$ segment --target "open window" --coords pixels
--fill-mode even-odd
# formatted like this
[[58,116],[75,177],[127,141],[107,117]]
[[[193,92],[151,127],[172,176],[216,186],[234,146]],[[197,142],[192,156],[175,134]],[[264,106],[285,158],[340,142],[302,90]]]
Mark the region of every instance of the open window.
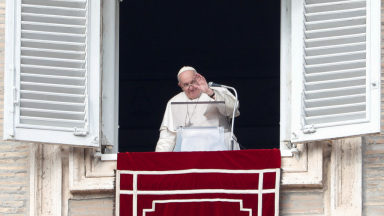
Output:
[[[53,1],[23,0],[19,1],[7,1],[6,32],[4,123],[4,139],[98,147],[99,138],[104,145],[115,146],[113,153],[120,151],[116,148],[119,139],[121,151],[153,151],[158,137],[158,131],[167,101],[181,90],[177,88],[175,72],[182,66],[189,65],[195,66],[208,80],[233,86],[238,89],[241,103],[241,115],[236,121],[235,133],[246,148],[269,148],[278,147],[278,134],[280,129],[280,143],[291,141],[299,143],[380,132],[380,0],[286,0],[281,3],[289,6],[289,12],[278,3],[269,1],[244,4],[223,2],[211,2],[202,7],[197,2],[187,6],[188,10],[175,10],[186,5],[176,1],[165,4],[155,1],[144,4],[140,2],[122,2],[120,10],[117,1],[106,1],[103,10],[110,8],[112,13],[104,13],[103,34],[103,80],[100,75],[100,1],[81,0],[77,1],[63,0]],[[173,4],[175,13],[160,14]],[[216,4],[222,4],[224,9],[218,10]],[[279,70],[279,53],[281,53],[281,69]],[[281,103],[279,107],[279,78]],[[98,136],[102,122],[102,136]],[[280,106],[281,111],[279,124],[278,110]],[[281,14],[281,41],[279,38]],[[119,40],[119,30],[124,40]],[[285,145],[281,144],[280,149],[285,150]],[[103,83],[102,98],[100,87]],[[146,138],[148,145],[142,143]]]
[[99,147],[100,65],[100,0],[83,0],[79,1],[67,0],[48,1],[44,0],[22,0],[18,1],[7,1],[6,10],[5,77],[4,122],[4,139],[84,146]]
[[227,1],[221,1],[217,0],[205,2],[175,0],[164,2],[151,0],[147,1],[123,1],[120,5],[120,24],[119,105],[119,151],[154,151],[159,137],[159,130],[167,103],[170,99],[181,91],[177,83],[176,74],[182,66],[192,66],[208,80],[235,87],[239,95],[240,105],[240,116],[236,118],[234,132],[238,139],[239,143],[247,149],[258,149],[279,148],[279,70],[280,24],[280,1],[253,1],[241,2],[233,0]]

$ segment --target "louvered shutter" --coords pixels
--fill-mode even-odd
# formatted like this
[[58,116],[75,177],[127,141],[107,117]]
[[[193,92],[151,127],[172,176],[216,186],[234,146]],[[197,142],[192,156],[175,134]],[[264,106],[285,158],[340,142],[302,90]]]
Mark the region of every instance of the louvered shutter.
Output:
[[329,139],[375,133],[380,132],[380,20],[380,0],[292,0],[292,109],[291,142],[300,142]]
[[6,83],[5,90],[5,122],[4,139],[10,139],[28,141],[86,146],[98,146],[99,127],[100,83],[100,0],[8,0],[6,7],[6,39],[5,74]]

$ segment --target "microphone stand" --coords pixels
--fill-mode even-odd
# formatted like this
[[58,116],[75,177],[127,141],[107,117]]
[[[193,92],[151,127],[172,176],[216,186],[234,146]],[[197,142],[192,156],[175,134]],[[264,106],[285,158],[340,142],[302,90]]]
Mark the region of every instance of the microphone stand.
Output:
[[209,87],[213,87],[211,86],[218,87],[222,87],[233,90],[235,93],[236,100],[235,105],[233,111],[232,123],[231,128],[232,126],[231,133],[231,150],[234,150],[234,137],[233,139],[234,131],[234,125],[235,117],[235,113],[237,109],[238,103],[238,95],[236,89],[232,87],[219,84],[213,83],[214,82],[209,82]]

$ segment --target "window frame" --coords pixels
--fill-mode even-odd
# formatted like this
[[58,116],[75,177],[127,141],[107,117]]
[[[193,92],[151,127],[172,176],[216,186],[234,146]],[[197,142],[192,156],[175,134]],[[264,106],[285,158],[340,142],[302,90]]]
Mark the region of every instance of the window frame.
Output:
[[[282,157],[292,157],[293,155],[290,149],[291,145],[291,104],[291,82],[292,78],[291,63],[291,11],[291,0],[281,0],[281,11],[280,36],[281,34],[280,41],[281,45],[280,46],[280,148]],[[286,109],[282,109],[283,106]]]
[[[103,71],[113,71],[114,80],[104,74],[103,81],[103,109],[102,113],[103,135],[107,135],[111,128],[117,129],[117,130],[113,130],[115,139],[113,139],[113,143],[102,141],[103,145],[113,144],[113,150],[108,151],[105,153],[117,153],[118,151],[118,126],[116,122],[118,122],[118,102],[118,58],[119,40],[118,36],[119,32],[119,1],[109,0],[105,0],[103,11],[103,23],[107,23],[113,21],[115,22],[115,28],[103,24]],[[293,78],[292,71],[292,51],[291,47],[292,43],[292,7],[295,0],[281,0],[281,21],[280,32],[281,36],[280,40],[281,44],[280,49],[280,148],[282,157],[292,157],[291,146],[292,98],[292,86],[291,82]],[[108,100],[108,98],[114,97],[115,106],[107,106],[104,102]],[[109,114],[114,113],[114,123],[113,125]],[[106,160],[114,156],[103,156],[102,157]],[[116,42],[109,42],[108,38],[112,39]],[[114,58],[110,56],[112,52]],[[380,78],[376,80],[380,83]],[[380,57],[380,52],[378,56]]]
[[[106,146],[105,150],[102,155],[102,160],[117,160],[117,156],[112,156],[111,154],[117,155],[118,151],[118,135],[119,127],[118,123],[119,103],[119,27],[120,5],[120,1],[116,0],[103,0],[102,13],[103,15],[101,19],[102,29],[102,74],[103,74],[101,83],[102,87],[101,110],[101,146]],[[114,23],[114,25],[110,25],[110,23]]]
[[[280,145],[282,160],[282,186],[321,187],[323,183],[323,142],[300,145],[297,147],[300,152],[300,159],[295,158],[289,148],[289,139],[285,142],[287,137],[290,137],[290,107],[291,105],[289,101],[291,88],[290,83],[290,32],[291,0],[282,0],[281,5],[281,33],[282,37],[281,44],[281,92],[280,107],[284,107],[288,109],[280,109],[281,118],[280,127],[280,138],[282,141]],[[113,106],[105,106],[102,104],[101,123],[103,126],[101,129],[102,137],[107,134],[105,130],[109,127],[118,129],[118,95],[114,93],[119,89],[118,87],[118,40],[118,32],[119,28],[115,28],[112,33],[104,23],[108,23],[112,20],[119,21],[119,0],[103,0],[102,35],[103,35],[102,60],[103,65],[102,92],[101,103],[105,102],[106,98],[114,96],[115,102]],[[114,146],[108,151],[103,152],[100,159],[102,163],[116,163],[118,148],[118,130],[114,130],[112,135],[116,137],[113,143],[107,143]],[[114,113],[115,121],[106,121],[106,118],[111,118],[111,113]],[[109,53],[114,53],[116,58],[105,56]],[[108,43],[107,38],[111,38],[117,43]],[[115,79],[106,79],[106,74],[115,77]],[[107,145],[101,137],[101,145]],[[92,158],[91,154],[84,159]],[[282,72],[288,70],[288,74]],[[284,34],[289,36],[283,38]],[[117,22],[114,26],[119,26]],[[114,66],[114,70],[109,70]],[[110,60],[109,64],[105,61]]]
[[[112,160],[116,160],[118,151],[119,140],[118,139],[118,119],[119,69],[119,5],[120,1],[112,0],[104,0],[103,9],[103,16],[102,20],[103,26],[103,53],[102,106],[102,134],[101,145],[108,146],[114,146],[110,149],[106,149],[101,158],[106,161]],[[290,27],[291,23],[289,22],[291,14],[283,6],[285,3],[290,9],[291,5],[286,1],[282,1],[281,12],[281,42],[280,53],[281,51],[280,68],[280,107],[286,107],[286,109],[280,109],[280,148],[282,157],[292,157],[293,155],[290,149],[290,111],[291,104],[287,102],[290,98],[291,86],[289,82],[291,78],[290,71],[290,49],[288,49],[290,42],[289,40],[291,32]],[[111,22],[115,22],[115,25],[105,25]],[[108,101],[114,101],[111,103],[105,103]],[[108,71],[108,76],[106,76],[106,71]],[[112,117],[111,119],[111,113],[113,113]]]

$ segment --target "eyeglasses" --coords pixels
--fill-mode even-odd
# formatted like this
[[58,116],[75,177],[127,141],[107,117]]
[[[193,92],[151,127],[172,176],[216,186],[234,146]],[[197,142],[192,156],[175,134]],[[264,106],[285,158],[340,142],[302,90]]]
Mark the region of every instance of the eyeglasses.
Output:
[[197,81],[195,80],[194,80],[189,84],[184,84],[183,87],[185,89],[189,89],[190,86],[194,86],[198,85]]

